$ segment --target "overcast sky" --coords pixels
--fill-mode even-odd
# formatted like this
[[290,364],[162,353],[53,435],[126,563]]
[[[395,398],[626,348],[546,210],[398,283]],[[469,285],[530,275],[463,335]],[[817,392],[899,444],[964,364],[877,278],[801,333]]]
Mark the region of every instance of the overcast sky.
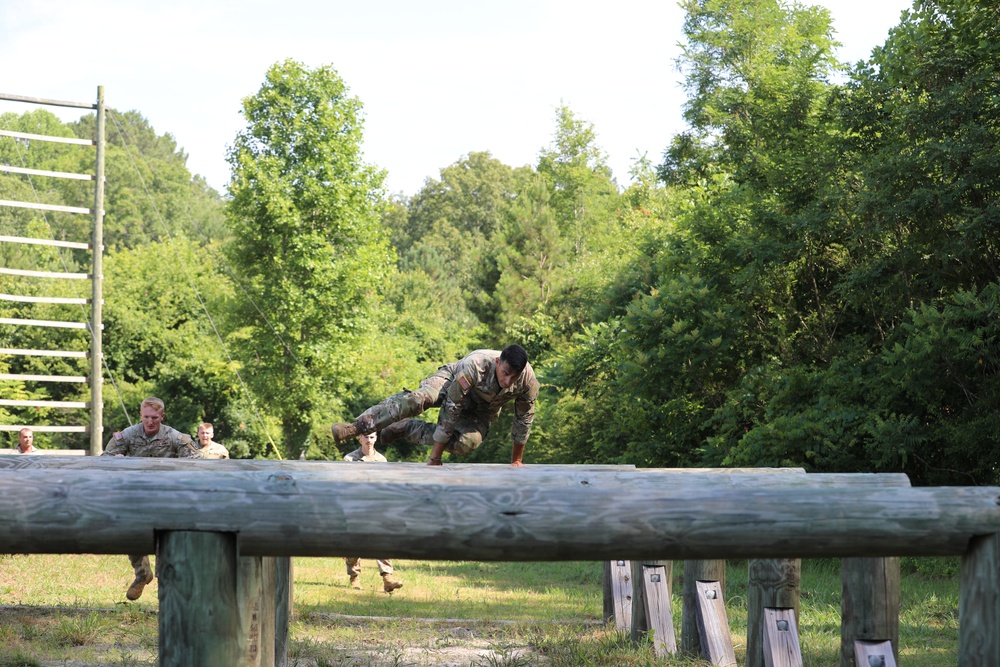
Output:
[[[565,0],[372,0],[346,3],[341,0],[177,0],[152,3],[141,0],[3,0],[0,4],[0,93],[92,103],[98,85],[105,86],[106,104],[118,110],[138,110],[160,134],[170,132],[188,155],[188,166],[222,193],[230,175],[225,150],[243,124],[240,99],[258,90],[268,67],[289,57],[312,67],[331,64],[365,107],[365,160],[388,170],[388,190],[413,195],[426,180],[471,151],[487,151],[511,166],[533,164],[554,133],[556,108],[565,103],[579,119],[593,123],[619,185],[628,185],[631,160],[644,153],[656,164],[672,136],[682,129],[681,108],[684,98],[675,64],[683,16],[674,2]],[[883,41],[911,0],[821,0],[832,12],[844,61],[857,62]],[[0,111],[25,112],[32,106],[0,101]],[[59,111],[64,120],[79,117],[79,111]]]

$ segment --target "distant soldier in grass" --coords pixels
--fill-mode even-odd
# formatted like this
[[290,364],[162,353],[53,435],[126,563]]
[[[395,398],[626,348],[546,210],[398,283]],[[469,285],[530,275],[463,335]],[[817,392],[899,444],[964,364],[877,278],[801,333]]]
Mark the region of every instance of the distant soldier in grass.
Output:
[[[193,445],[191,437],[162,423],[165,411],[163,400],[158,398],[150,397],[143,400],[140,407],[141,423],[131,426],[120,432],[115,432],[104,449],[103,456],[160,457],[173,458],[199,458],[199,452]],[[145,586],[153,580],[154,574],[147,554],[130,554],[129,558],[135,573],[135,579],[127,591],[126,596],[129,600],[135,600],[140,597]]]
[[199,425],[197,432],[197,436],[200,447],[198,450],[201,458],[210,459],[229,459],[229,453],[227,448],[213,440],[214,436],[214,427],[211,423],[205,422]]
[[33,445],[33,433],[32,429],[25,427],[20,430],[18,436],[18,444],[15,449],[16,454],[26,454],[37,453],[37,449]]
[[[498,417],[503,406],[510,401],[514,401],[511,465],[520,466],[534,416],[534,405],[539,392],[539,384],[527,359],[527,352],[518,345],[508,345],[503,351],[477,350],[459,361],[441,366],[435,374],[423,380],[416,391],[404,390],[387,398],[364,412],[352,423],[336,423],[331,428],[337,442],[378,431],[383,446],[399,439],[431,447],[428,465],[440,466],[443,451],[459,455],[468,454],[477,448],[487,436],[490,424]],[[432,407],[440,407],[437,425],[413,418]]]
[[[374,433],[356,436],[361,446],[343,457],[345,461],[356,462],[387,462],[386,457],[375,449],[375,443],[378,436]],[[394,569],[389,559],[377,559],[378,568],[383,581],[383,591],[390,594],[395,590],[403,586],[403,582],[393,577]],[[361,588],[360,579],[361,569],[360,558],[354,557],[345,558],[347,570],[350,580],[350,586],[357,589]]]

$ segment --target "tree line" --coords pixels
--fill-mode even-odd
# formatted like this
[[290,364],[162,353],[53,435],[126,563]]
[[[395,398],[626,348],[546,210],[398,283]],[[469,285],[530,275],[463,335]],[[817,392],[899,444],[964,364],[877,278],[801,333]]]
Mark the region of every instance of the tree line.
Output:
[[[996,8],[969,0],[917,0],[867,61],[840,63],[830,14],[823,8],[769,0],[686,0],[682,56],[686,126],[658,159],[635,159],[628,186],[614,181],[595,127],[565,106],[556,111],[552,139],[531,165],[508,166],[484,151],[465,154],[411,196],[386,193],[383,171],[363,160],[361,104],[334,69],[284,61],[271,66],[260,89],[242,102],[246,123],[228,153],[233,176],[223,196],[187,171],[185,153],[135,112],[110,114],[106,205],[105,354],[115,391],[106,390],[105,428],[119,431],[126,423],[116,395],[131,412],[145,394],[165,398],[170,424],[186,430],[206,419],[235,456],[337,457],[327,428],[474,349],[520,342],[543,384],[526,462],[630,463],[642,466],[801,466],[813,471],[902,471],[921,484],[995,483],[1000,427],[998,368],[1000,127],[1000,39]],[[1,233],[86,240],[89,220],[0,208]],[[3,138],[0,156],[6,163],[60,171],[86,171],[80,147],[38,146]],[[88,188],[2,174],[0,197],[87,205]],[[93,118],[67,124],[41,111],[0,116],[0,126],[25,132],[91,136]],[[87,266],[85,256],[1,244],[2,262],[16,268]],[[1,326],[4,347],[52,347],[56,332]],[[7,395],[69,400],[77,390],[4,381]],[[510,444],[502,420],[471,460],[505,460]],[[48,319],[57,306],[0,302],[2,316]],[[0,372],[39,373],[40,360],[0,357]],[[66,420],[54,410],[8,410],[4,420]],[[0,276],[3,292],[43,289],[22,278]],[[392,456],[412,460],[424,454],[401,446]],[[72,438],[52,435],[49,444],[65,447]]]

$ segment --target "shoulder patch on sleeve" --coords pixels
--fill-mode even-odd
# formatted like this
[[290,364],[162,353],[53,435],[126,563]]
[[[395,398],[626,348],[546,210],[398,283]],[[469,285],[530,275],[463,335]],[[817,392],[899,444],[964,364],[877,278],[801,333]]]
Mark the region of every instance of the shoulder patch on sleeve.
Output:
[[113,436],[115,440],[122,440],[124,435],[120,432],[114,432]]
[[468,392],[472,386],[470,381],[464,376],[459,376],[457,379],[458,385],[462,388],[463,392]]

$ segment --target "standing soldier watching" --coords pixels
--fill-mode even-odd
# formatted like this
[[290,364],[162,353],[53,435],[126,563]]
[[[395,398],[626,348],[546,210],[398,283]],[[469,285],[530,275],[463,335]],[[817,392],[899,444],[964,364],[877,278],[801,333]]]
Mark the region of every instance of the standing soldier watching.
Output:
[[[115,432],[104,449],[103,456],[162,457],[171,458],[199,458],[199,453],[193,446],[191,437],[162,423],[165,410],[163,401],[159,398],[149,397],[142,401],[140,408],[141,423],[131,426],[120,432]],[[135,574],[135,579],[127,591],[126,596],[129,600],[136,600],[141,596],[145,586],[153,581],[154,574],[147,554],[130,554],[129,558]]]
[[33,433],[32,429],[26,427],[21,429],[18,435],[18,444],[14,451],[18,454],[27,454],[36,453],[37,449],[33,445]]
[[[423,380],[416,391],[404,390],[387,398],[364,412],[352,423],[336,423],[331,428],[336,442],[378,431],[383,446],[400,439],[431,447],[428,465],[440,466],[443,451],[459,455],[468,454],[477,448],[487,436],[490,424],[495,421],[506,403],[514,401],[511,466],[520,466],[534,416],[534,405],[539,392],[539,384],[527,359],[527,352],[518,345],[508,345],[503,351],[477,350],[459,361],[441,366],[435,374]],[[437,425],[412,418],[432,407],[440,407]]]
[[199,425],[197,433],[198,442],[200,446],[199,452],[200,458],[211,459],[229,459],[229,453],[226,447],[218,443],[214,442],[214,427],[211,423],[205,422]]
[[[344,460],[350,462],[387,462],[386,457],[375,449],[375,444],[377,437],[375,433],[357,436],[361,447],[343,456]],[[403,582],[393,576],[394,570],[390,560],[386,558],[377,559],[378,568],[383,581],[383,592],[390,594],[395,590],[403,586]],[[360,557],[346,557],[345,562],[349,578],[350,586],[357,589],[361,589],[360,576],[361,572]]]

